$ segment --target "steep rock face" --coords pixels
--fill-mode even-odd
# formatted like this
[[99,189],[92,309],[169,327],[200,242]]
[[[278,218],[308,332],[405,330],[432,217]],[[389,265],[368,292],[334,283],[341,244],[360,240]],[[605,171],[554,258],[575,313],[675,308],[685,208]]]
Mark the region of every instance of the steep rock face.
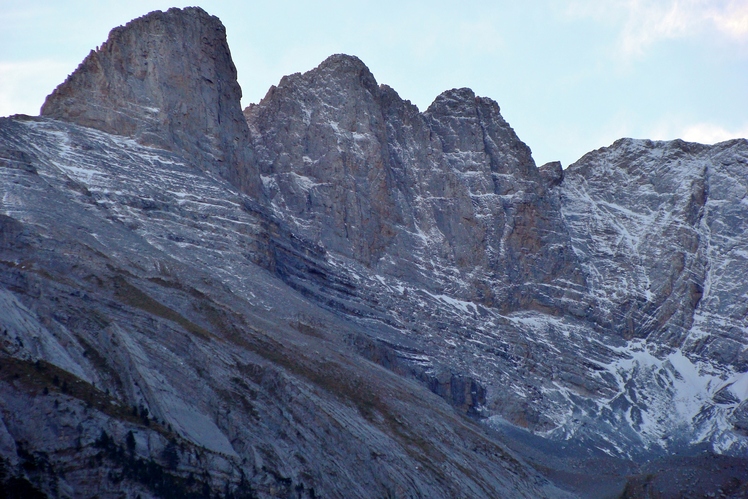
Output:
[[[744,200],[746,189],[745,165],[746,141],[735,141],[709,146],[678,141],[660,142],[623,139],[609,147],[588,154],[568,169],[560,190],[564,214],[590,286],[590,293],[598,298],[594,320],[607,328],[613,328],[626,338],[646,338],[666,351],[678,348],[744,369],[747,360],[735,334],[741,327],[737,324],[745,317],[746,309],[728,296],[742,296],[747,289],[735,273],[744,263],[745,256],[739,248],[744,241],[746,212]],[[722,316],[722,325],[708,318]],[[610,189],[611,184],[626,187],[622,189]]]
[[709,152],[705,180],[705,192],[704,213],[700,226],[707,264],[707,273],[703,286],[703,293],[696,309],[692,326],[684,345],[685,350],[735,367],[740,372],[748,372],[748,352],[745,348],[748,331],[748,280],[743,278],[748,260],[748,154],[748,141],[742,139],[719,144]]
[[[360,497],[371,496],[458,497],[564,497],[481,426],[461,415],[426,388],[362,358],[345,342],[366,332],[346,317],[326,311],[267,271],[304,263],[297,251],[325,266],[325,254],[306,247],[278,222],[253,209],[253,201],[222,180],[202,172],[176,154],[143,146],[132,140],[52,119],[0,120],[0,150],[8,152],[0,166],[0,231],[0,465],[8,477],[23,476],[47,494],[94,495],[104,490],[131,497],[167,497],[194,494],[242,497]],[[457,376],[436,386],[458,405],[471,396],[471,387]],[[19,167],[14,158],[26,158],[35,168]]]
[[[666,328],[683,330],[689,328],[693,310],[700,300],[705,276],[705,259],[700,242],[699,225],[704,212],[706,162],[699,156],[709,148],[680,142],[662,144],[621,139],[610,147],[590,153],[569,168],[561,189],[567,222],[576,236],[592,234],[596,237],[584,237],[575,248],[584,258],[592,294],[601,298],[597,304],[596,313],[605,326],[617,328],[625,338],[643,337]],[[610,189],[611,185],[626,186],[621,189]]]
[[[372,335],[393,347],[401,370],[425,381],[437,394],[446,391],[440,380],[468,373],[477,384],[471,396],[485,391],[485,407],[471,410],[501,424],[500,418],[563,441],[572,437],[615,455],[650,456],[709,440],[719,450],[740,453],[746,444],[729,421],[738,401],[744,400],[741,350],[735,346],[745,334],[740,322],[742,308],[725,295],[730,291],[744,293],[739,283],[717,269],[740,267],[742,257],[722,241],[740,241],[734,221],[746,216],[739,209],[743,179],[726,188],[740,167],[740,143],[718,146],[626,140],[590,154],[564,172],[558,162],[536,168],[528,150],[502,118],[496,104],[465,89],[447,90],[423,113],[385,86],[377,86],[367,68],[355,58],[334,55],[313,71],[284,78],[261,103],[245,110],[273,212],[311,240],[322,242],[336,266],[332,273],[353,273],[346,296],[298,276],[294,284],[321,303],[364,324],[378,324]],[[364,205],[368,211],[348,226],[343,218],[329,217],[329,208],[351,213]],[[711,181],[732,201],[710,201]],[[700,312],[708,302],[712,308],[729,303],[730,319],[718,311]],[[377,231],[358,230],[363,222],[376,219]],[[372,186],[360,172],[378,176],[382,183]],[[709,298],[711,289],[723,289],[719,299]],[[720,325],[720,332],[709,333],[706,324]],[[382,227],[392,227],[384,238]]]
[[108,132],[136,138],[140,143],[182,152],[197,159],[196,163],[206,170],[219,174],[252,195],[259,194],[256,172],[250,168],[251,158],[246,148],[247,126],[240,110],[241,89],[236,80],[236,72],[226,40],[225,29],[219,19],[198,8],[173,9],[166,12],[156,11],[112,30],[107,41],[97,51],[92,51],[81,64],[46,100],[41,110],[42,116],[64,120]]
[[277,215],[295,224],[300,234],[322,243],[326,248],[387,273],[453,287],[460,296],[506,309],[559,305],[569,289],[583,283],[553,198],[549,196],[528,149],[502,117],[496,102],[475,96],[469,89],[455,89],[441,94],[424,114],[386,85],[379,86],[365,65],[355,57],[336,54],[308,73],[287,76],[258,104],[245,109],[266,192]]
[[332,56],[311,74],[286,76],[277,87],[273,87],[259,105],[248,108],[245,112],[253,132],[253,145],[257,154],[264,182],[276,206],[298,221],[298,225],[313,224],[304,234],[332,249],[370,264],[378,260],[394,236],[393,227],[400,218],[394,199],[396,188],[386,163],[386,139],[383,119],[377,103],[378,87],[369,70],[357,59],[345,56]]
[[610,146],[587,154],[566,170],[563,182],[554,190],[561,198],[562,213],[589,284],[589,294],[595,306],[589,315],[591,336],[611,333],[627,340],[626,346],[600,365],[604,374],[618,378],[619,392],[612,397],[601,397],[617,416],[619,427],[628,426],[643,436],[644,444],[682,449],[699,442],[709,441],[717,450],[743,455],[747,443],[741,435],[741,403],[748,395],[746,369],[746,295],[748,287],[743,278],[748,260],[746,231],[748,218],[746,167],[748,163],[748,143],[743,139],[708,146],[680,141],[661,142],[645,140],[622,139]]

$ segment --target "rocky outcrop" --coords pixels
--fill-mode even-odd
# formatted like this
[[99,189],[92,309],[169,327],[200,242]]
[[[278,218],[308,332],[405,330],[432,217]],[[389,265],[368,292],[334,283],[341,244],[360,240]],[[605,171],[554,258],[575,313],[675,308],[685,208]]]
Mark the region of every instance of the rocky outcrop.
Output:
[[252,131],[253,147],[258,158],[263,181],[274,205],[288,218],[295,217],[299,225],[312,224],[300,233],[322,242],[328,249],[348,255],[370,264],[380,259],[395,235],[394,230],[402,216],[397,210],[395,199],[397,188],[387,163],[385,125],[378,103],[378,86],[368,69],[356,58],[345,56],[332,56],[311,74],[286,76],[278,86],[271,89],[261,103],[245,110]]
[[547,163],[539,167],[539,172],[548,187],[553,187],[559,185],[562,181],[564,177],[564,171],[560,162],[556,161]]
[[475,96],[470,89],[454,89],[441,94],[424,114],[386,85],[378,85],[368,68],[356,57],[335,54],[311,72],[284,77],[260,103],[245,110],[265,190],[277,215],[295,225],[297,231],[311,240],[320,241],[327,249],[391,274],[458,289],[462,297],[510,310],[532,306],[540,308],[560,305],[568,289],[583,283],[568,238],[563,230],[556,200],[547,194],[547,188],[534,163],[530,151],[501,116],[496,102]]
[[251,195],[259,195],[256,173],[251,166],[251,156],[246,147],[247,127],[241,112],[241,89],[236,79],[236,72],[226,40],[225,28],[218,18],[211,16],[201,9],[192,8],[153,12],[112,30],[107,41],[100,47],[90,53],[76,70],[48,96],[41,110],[41,116],[64,120],[110,133],[136,138],[142,144],[168,149],[194,158],[197,166],[222,176]]

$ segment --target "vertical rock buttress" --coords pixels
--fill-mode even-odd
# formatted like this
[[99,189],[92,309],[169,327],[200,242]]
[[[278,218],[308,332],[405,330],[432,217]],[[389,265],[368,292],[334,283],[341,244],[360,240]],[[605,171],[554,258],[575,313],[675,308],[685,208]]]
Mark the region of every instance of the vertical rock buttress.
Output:
[[90,53],[74,72],[48,96],[41,110],[41,115],[120,135],[133,137],[140,143],[170,150],[182,154],[202,169],[220,175],[249,195],[259,196],[259,178],[254,168],[248,142],[248,128],[241,109],[241,90],[226,38],[226,30],[220,20],[201,9],[192,7],[183,9],[172,8],[165,12],[155,11],[112,30],[103,45]]

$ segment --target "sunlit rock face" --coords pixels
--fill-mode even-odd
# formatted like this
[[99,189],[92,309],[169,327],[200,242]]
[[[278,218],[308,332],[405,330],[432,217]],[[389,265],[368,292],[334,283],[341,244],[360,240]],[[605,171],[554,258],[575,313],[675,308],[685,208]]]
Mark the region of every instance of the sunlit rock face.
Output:
[[258,103],[240,111],[240,93],[221,22],[198,8],[153,12],[118,29],[46,100],[41,117],[0,118],[0,481],[20,496],[92,496],[106,489],[115,497],[225,496],[230,497],[599,497],[720,493],[737,498],[746,490],[748,407],[746,336],[748,249],[748,143],[740,139],[715,145],[625,139],[586,155],[564,171],[558,162],[536,167],[530,151],[501,116],[498,104],[465,88],[445,91],[423,112],[376,79],[360,59],[334,54],[310,72],[286,76]]
[[168,149],[196,159],[195,163],[209,171],[219,174],[252,195],[259,194],[256,173],[251,167],[251,156],[246,148],[247,126],[242,116],[240,103],[242,92],[236,78],[236,71],[226,40],[225,26],[216,18],[198,7],[155,12],[112,30],[107,41],[89,54],[76,70],[48,96],[41,110],[41,115],[120,135],[136,138],[142,144]]

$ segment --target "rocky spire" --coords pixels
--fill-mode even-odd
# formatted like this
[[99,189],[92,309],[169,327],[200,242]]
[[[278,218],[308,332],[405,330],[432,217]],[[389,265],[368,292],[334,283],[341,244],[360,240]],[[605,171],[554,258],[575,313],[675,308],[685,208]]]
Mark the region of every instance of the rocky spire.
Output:
[[155,11],[111,31],[108,39],[102,46],[91,52],[81,64],[46,100],[41,110],[42,116],[63,120],[111,133],[133,137],[141,143],[175,151],[183,154],[203,169],[219,174],[249,194],[258,194],[258,177],[250,166],[250,154],[246,148],[248,131],[241,109],[241,90],[226,39],[225,28],[218,18],[210,15],[200,8],[191,7],[183,9],[172,8],[165,12]]

